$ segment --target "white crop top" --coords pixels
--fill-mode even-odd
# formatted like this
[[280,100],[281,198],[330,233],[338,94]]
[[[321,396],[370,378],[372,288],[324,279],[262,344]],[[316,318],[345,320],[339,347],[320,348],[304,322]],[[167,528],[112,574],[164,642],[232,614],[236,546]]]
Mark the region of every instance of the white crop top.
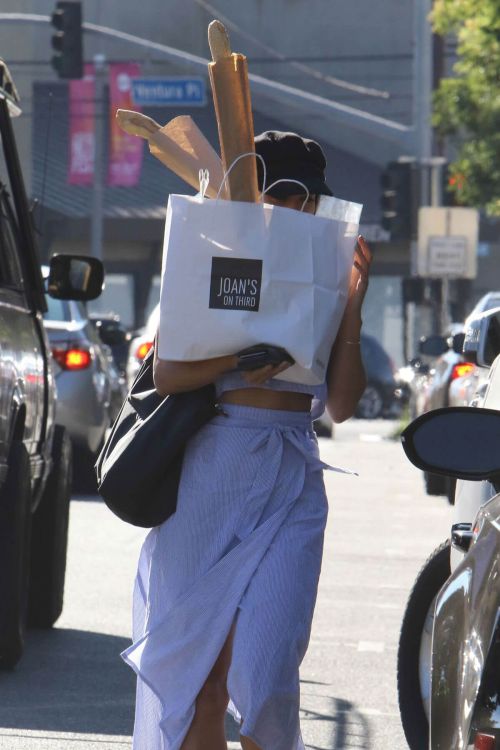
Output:
[[325,409],[327,396],[327,388],[326,381],[316,386],[295,383],[279,380],[274,378],[261,385],[253,386],[248,384],[241,373],[237,371],[233,371],[222,376],[215,381],[216,393],[217,397],[227,391],[251,387],[265,388],[278,391],[288,391],[308,394],[312,396],[311,411],[311,415],[312,419],[317,419],[322,415]]

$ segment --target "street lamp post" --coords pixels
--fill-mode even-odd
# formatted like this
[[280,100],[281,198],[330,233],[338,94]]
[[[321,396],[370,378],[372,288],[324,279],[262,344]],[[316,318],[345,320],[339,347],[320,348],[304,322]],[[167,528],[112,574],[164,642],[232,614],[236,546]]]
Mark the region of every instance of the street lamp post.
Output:
[[102,54],[95,54],[94,59],[95,81],[95,101],[94,116],[95,120],[94,131],[94,172],[91,208],[91,253],[95,258],[103,259],[103,229],[104,207],[104,164],[105,140],[107,132],[107,126],[105,102],[105,90],[107,67],[106,57]]

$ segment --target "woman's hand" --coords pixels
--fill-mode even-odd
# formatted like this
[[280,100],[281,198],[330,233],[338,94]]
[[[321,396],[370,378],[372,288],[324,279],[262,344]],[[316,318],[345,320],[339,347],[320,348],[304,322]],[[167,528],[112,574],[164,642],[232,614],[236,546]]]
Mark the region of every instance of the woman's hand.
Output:
[[368,286],[370,268],[372,260],[372,254],[368,245],[362,235],[359,235],[354,254],[354,259],[351,274],[348,295],[347,307],[355,312],[360,313],[363,302]]
[[287,369],[292,365],[288,362],[283,362],[278,365],[268,365],[254,370],[242,371],[242,375],[245,381],[250,385],[255,387],[263,384],[280,373]]

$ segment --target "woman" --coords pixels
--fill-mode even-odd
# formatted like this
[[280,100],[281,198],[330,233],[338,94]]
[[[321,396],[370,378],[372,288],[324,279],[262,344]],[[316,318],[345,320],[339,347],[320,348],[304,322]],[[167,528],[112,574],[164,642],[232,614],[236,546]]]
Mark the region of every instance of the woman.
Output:
[[[214,381],[224,414],[215,418],[191,440],[186,450],[176,513],[148,535],[142,549],[134,597],[134,644],[122,655],[138,674],[134,750],[221,750],[225,749],[224,718],[227,707],[239,723],[243,750],[304,750],[299,723],[299,666],[307,649],[320,571],[327,504],[317,443],[310,421],[327,407],[334,421],[341,422],[351,416],[366,384],[360,353],[361,307],[367,289],[371,252],[361,236],[356,246],[347,305],[331,354],[325,384],[313,387],[273,379],[289,365],[268,366],[249,372],[238,372],[238,355],[195,362],[155,361],[155,385],[161,394],[189,391]],[[280,183],[265,196],[268,202],[314,214],[318,195],[331,193],[324,180],[325,159],[319,144],[294,134],[268,131],[254,140],[266,164],[268,186],[282,177],[301,181],[310,193],[305,207],[303,191],[296,183]]]

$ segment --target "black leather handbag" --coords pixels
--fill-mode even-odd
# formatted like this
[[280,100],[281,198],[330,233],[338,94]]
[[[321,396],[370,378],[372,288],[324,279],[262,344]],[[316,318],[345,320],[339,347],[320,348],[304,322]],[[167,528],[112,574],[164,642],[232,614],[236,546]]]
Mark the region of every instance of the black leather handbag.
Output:
[[214,385],[209,385],[193,391],[179,393],[163,397],[156,392],[153,380],[153,348],[144,361],[98,458],[95,467],[99,492],[110,510],[121,519],[133,525],[148,528],[161,524],[175,512],[178,488],[186,443],[198,430],[219,412],[216,403]]

